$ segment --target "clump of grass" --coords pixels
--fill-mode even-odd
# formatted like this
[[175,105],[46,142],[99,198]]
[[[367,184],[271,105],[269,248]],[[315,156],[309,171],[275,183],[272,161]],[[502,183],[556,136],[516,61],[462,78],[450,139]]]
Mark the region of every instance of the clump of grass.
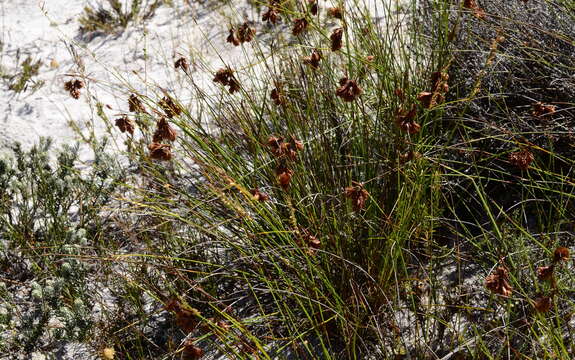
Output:
[[[405,14],[390,5],[382,10],[386,21],[379,21],[358,3],[327,12],[315,2],[270,2],[261,18],[233,21],[245,25],[236,30],[222,29],[221,45],[242,47],[244,58],[223,59],[223,66],[191,66],[182,60],[166,64],[188,81],[193,100],[181,99],[165,89],[150,89],[146,98],[128,86],[125,112],[113,124],[100,104],[97,114],[109,124],[110,138],[123,140],[134,172],[127,182],[109,237],[116,240],[117,249],[95,244],[99,262],[114,262],[113,293],[118,305],[108,313],[108,321],[91,327],[98,340],[95,349],[114,347],[119,357],[197,357],[223,355],[236,358],[444,358],[567,358],[573,350],[569,318],[574,305],[569,296],[575,284],[568,258],[572,240],[573,195],[571,150],[555,137],[567,136],[570,84],[556,85],[573,71],[570,58],[557,55],[575,42],[562,2],[538,2],[532,5],[545,13],[543,22],[552,32],[532,23],[524,4],[465,1],[461,6],[440,1],[404,6]],[[196,81],[195,68],[209,69],[212,89]],[[17,227],[18,248],[30,249],[27,236]],[[524,43],[548,40],[548,49]],[[262,33],[262,26],[275,27],[270,33]]]
[[80,28],[80,32],[83,34],[88,32],[99,31],[109,34],[125,29],[129,23],[148,19],[154,16],[155,10],[167,1],[163,0],[133,0],[129,3],[124,4],[119,0],[107,0],[104,2],[98,2],[97,6],[91,5],[85,6],[83,15],[79,18]]

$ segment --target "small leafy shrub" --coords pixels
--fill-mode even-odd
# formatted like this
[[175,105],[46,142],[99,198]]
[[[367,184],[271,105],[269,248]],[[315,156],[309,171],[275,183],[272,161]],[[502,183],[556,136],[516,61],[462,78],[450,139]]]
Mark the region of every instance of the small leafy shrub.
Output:
[[66,147],[57,154],[56,159],[51,158],[51,141],[44,139],[27,152],[18,145],[13,147],[14,159],[0,160],[0,261],[5,287],[1,293],[5,320],[2,341],[5,351],[19,350],[28,353],[43,348],[52,348],[59,340],[76,341],[86,340],[91,330],[92,289],[86,278],[95,269],[86,259],[98,255],[93,249],[102,241],[101,229],[105,221],[101,215],[102,207],[110,202],[123,173],[104,152],[97,154],[94,166],[86,171],[79,170],[77,147]]

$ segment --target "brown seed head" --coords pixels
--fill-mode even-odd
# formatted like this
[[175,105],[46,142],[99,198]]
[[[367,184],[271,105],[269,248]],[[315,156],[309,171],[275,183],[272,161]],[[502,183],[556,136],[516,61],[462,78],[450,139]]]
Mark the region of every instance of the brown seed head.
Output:
[[297,36],[298,35],[302,33],[307,29],[308,23],[307,19],[304,17],[300,18],[298,18],[294,20],[294,25],[292,29],[292,34]]
[[514,166],[522,170],[527,170],[534,159],[534,155],[529,151],[527,149],[514,152],[510,154],[509,155],[509,162]]
[[556,109],[556,106],[548,104],[545,104],[541,102],[537,102],[537,103],[532,104],[532,112],[533,116],[540,117],[548,115],[555,113]]
[[174,64],[175,69],[179,69],[180,68],[186,73],[188,73],[189,69],[189,65],[186,58],[182,57],[180,57]]
[[250,192],[252,195],[255,201],[264,202],[269,200],[269,195],[263,192],[262,192],[257,188],[250,190]]
[[204,354],[204,351],[199,347],[194,344],[193,343],[193,339],[190,339],[184,343],[184,348],[182,352],[182,360],[197,360],[201,358]]
[[233,44],[234,46],[238,46],[240,45],[240,41],[235,37],[235,32],[233,28],[233,27],[229,29],[229,34],[227,38],[226,37],[226,42]]
[[476,1],[477,0],[464,0],[464,7],[468,9],[473,11],[474,16],[481,19],[485,18],[485,14],[484,10],[479,7]]
[[414,134],[420,131],[421,127],[415,120],[417,110],[415,105],[413,105],[410,110],[402,109],[399,110],[396,116],[396,120],[395,121],[398,126],[401,130],[410,134]]
[[562,261],[566,262],[569,258],[569,249],[565,247],[557,247],[554,252],[554,256],[553,261],[555,263]]
[[158,104],[164,111],[167,117],[170,118],[181,114],[182,110],[180,106],[174,102],[174,101],[170,96],[166,95]]
[[510,296],[512,292],[512,288],[509,283],[508,270],[503,266],[499,266],[494,272],[485,279],[485,286],[491,291],[497,294],[505,296]]
[[539,280],[544,281],[548,281],[552,279],[553,277],[554,269],[554,265],[550,265],[552,266],[542,266],[537,268],[537,276]]
[[343,10],[337,7],[332,7],[328,9],[328,12],[329,16],[339,19],[343,19]]
[[294,172],[284,166],[279,166],[276,170],[276,172],[280,186],[285,190],[289,188],[292,176],[293,176]]
[[172,128],[166,119],[162,117],[157,123],[157,128],[153,136],[153,142],[158,143],[162,142],[163,140],[167,140],[172,142],[176,140],[177,135],[176,131]]
[[131,94],[128,100],[129,110],[131,112],[143,113],[147,113],[140,99],[135,94]]
[[552,300],[551,298],[546,296],[541,296],[543,297],[539,297],[534,300],[534,307],[538,313],[545,313],[549,311],[552,305]]
[[153,160],[167,161],[171,160],[172,156],[171,151],[171,146],[167,144],[153,143],[151,143],[148,147],[148,148],[150,152],[150,158],[155,159]]
[[342,40],[344,29],[342,28],[338,28],[334,30],[330,36],[331,42],[331,50],[333,51],[337,51],[341,49],[343,45]]
[[424,91],[419,93],[417,97],[418,101],[422,104],[423,107],[428,109],[432,108],[435,104],[434,94],[430,92],[426,92]]
[[286,100],[282,90],[278,85],[277,87],[272,90],[270,96],[276,105],[285,105],[287,101]]
[[358,182],[352,181],[352,186],[345,188],[344,192],[345,196],[351,200],[354,211],[359,211],[365,207],[365,204],[370,194],[364,189],[362,184]]
[[266,12],[262,15],[262,21],[271,22],[269,23],[275,24],[281,19],[278,14],[277,10],[274,6],[270,6]]
[[320,64],[320,61],[322,58],[321,52],[317,49],[314,49],[311,55],[311,56],[303,58],[303,62],[308,65],[309,65],[314,69],[318,69]]
[[132,121],[125,115],[121,117],[117,119],[116,118],[115,124],[120,130],[122,133],[127,132],[133,135],[134,131],[134,125]]
[[217,71],[215,76],[213,80],[214,82],[222,84],[224,86],[229,86],[229,93],[232,94],[240,90],[240,86],[239,83],[233,74],[233,70],[228,68],[224,68]]
[[237,32],[237,39],[238,39],[240,43],[248,42],[252,41],[255,35],[256,31],[254,28],[250,28],[249,24],[246,22],[240,26]]
[[310,13],[313,15],[317,15],[318,13],[318,5],[317,0],[308,0],[308,1],[310,8]]
[[362,89],[360,88],[355,80],[351,80],[345,77],[339,81],[340,87],[336,91],[336,95],[344,100],[344,101],[349,102],[354,101],[358,96],[362,94]]
[[75,79],[65,82],[64,85],[65,90],[69,92],[71,96],[75,99],[79,99],[81,93],[80,91],[84,86],[83,80]]

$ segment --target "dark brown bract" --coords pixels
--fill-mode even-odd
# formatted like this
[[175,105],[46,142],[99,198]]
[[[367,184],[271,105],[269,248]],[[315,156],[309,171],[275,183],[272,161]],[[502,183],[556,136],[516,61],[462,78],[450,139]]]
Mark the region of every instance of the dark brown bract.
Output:
[[182,110],[180,106],[174,102],[174,101],[170,96],[166,95],[158,104],[164,111],[167,117],[170,118],[181,114]]
[[270,96],[270,97],[274,102],[277,105],[285,105],[286,103],[287,102],[285,97],[281,88],[277,87],[273,89],[272,90]]
[[143,104],[136,94],[131,94],[128,100],[129,110],[130,112],[143,113],[148,113],[145,109]]
[[186,58],[182,57],[180,57],[174,64],[175,69],[181,69],[186,73],[188,73],[189,69],[189,65]]
[[539,102],[532,104],[532,115],[538,117],[540,117],[548,115],[555,113],[556,109],[556,106]]
[[115,120],[115,125],[119,128],[122,133],[127,132],[133,135],[135,127],[134,126],[133,122],[125,115]]
[[509,282],[509,277],[508,270],[503,266],[499,266],[494,272],[485,279],[485,284],[486,288],[495,293],[501,295],[506,296],[510,296],[512,292],[512,288]]
[[342,28],[338,28],[334,30],[330,36],[331,42],[331,50],[333,51],[337,51],[341,49],[343,44],[342,40],[344,29]]
[[214,82],[222,84],[224,86],[228,86],[229,88],[228,90],[230,94],[232,94],[240,90],[240,86],[239,83],[233,74],[233,70],[229,68],[224,68],[219,70],[218,70],[213,80]]
[[235,32],[233,28],[230,28],[228,37],[226,39],[227,42],[233,44],[234,46],[238,46],[240,45],[240,41],[235,37]]
[[312,67],[314,70],[319,68],[320,62],[322,58],[321,52],[317,49],[314,49],[312,53],[309,57],[304,57],[303,60],[304,63]]
[[297,36],[298,35],[302,33],[307,29],[308,23],[307,19],[304,17],[300,18],[298,18],[294,20],[294,24],[292,30],[292,34]]
[[64,83],[64,87],[66,91],[68,91],[71,96],[75,99],[79,99],[79,98],[81,94],[80,89],[81,89],[85,86],[84,85],[83,81],[78,79],[73,79],[75,80],[71,80]]
[[264,202],[269,200],[269,195],[263,192],[262,192],[257,188],[250,190],[250,192],[253,197],[255,201]]
[[155,132],[153,135],[153,142],[158,143],[162,142],[163,140],[167,140],[172,142],[176,140],[177,135],[176,131],[172,128],[166,119],[162,117],[157,123],[157,127]]
[[363,93],[362,89],[360,88],[355,80],[351,80],[345,77],[339,81],[340,87],[336,91],[336,95],[344,100],[344,101],[349,102],[353,101]]
[[415,120],[417,110],[414,104],[410,110],[404,109],[399,110],[396,116],[395,121],[397,125],[401,130],[410,134],[414,134],[420,131],[421,127]]
[[352,186],[346,187],[344,192],[345,196],[351,200],[353,208],[356,211],[363,209],[367,200],[370,194],[364,189],[363,184],[352,180]]
[[262,21],[265,21],[270,23],[275,24],[281,19],[275,6],[270,6],[266,12],[262,15]]
[[517,151],[510,154],[509,155],[509,162],[514,166],[522,170],[527,170],[534,159],[534,155],[529,151],[525,149],[526,150]]
[[167,144],[163,144],[157,143],[154,142],[148,146],[148,148],[150,152],[150,158],[156,160],[164,161],[168,161],[172,159],[171,146]]
[[253,27],[252,29],[246,21],[245,23],[240,26],[237,32],[237,39],[238,39],[240,43],[248,42],[252,41],[255,35],[256,31]]
[[328,9],[328,12],[329,16],[339,19],[343,19],[343,12],[341,8],[336,7],[332,7]]

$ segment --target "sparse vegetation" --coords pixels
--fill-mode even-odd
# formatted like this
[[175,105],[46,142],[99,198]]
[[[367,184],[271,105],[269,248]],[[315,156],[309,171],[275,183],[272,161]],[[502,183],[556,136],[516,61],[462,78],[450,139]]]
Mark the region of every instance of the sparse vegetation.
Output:
[[[223,59],[225,67],[197,66],[212,73],[212,88],[198,82],[190,61],[180,55],[167,65],[188,83],[192,98],[181,99],[165,90],[151,88],[147,97],[125,84],[125,112],[112,120],[98,107],[100,118],[109,124],[108,138],[122,144],[127,165],[120,166],[95,144],[97,161],[83,173],[76,169],[73,149],[59,154],[56,167],[49,162],[46,142],[26,153],[16,148],[16,162],[0,162],[0,211],[3,269],[8,279],[0,293],[8,305],[0,314],[1,329],[22,330],[18,338],[6,336],[2,350],[31,352],[44,343],[52,316],[63,322],[53,338],[87,343],[104,358],[135,359],[153,358],[194,359],[214,357],[252,359],[569,359],[574,352],[573,321],[575,280],[570,251],[574,246],[573,120],[574,60],[575,29],[569,1],[406,2],[400,7],[382,3],[384,18],[376,19],[358,3],[328,8],[319,2],[273,1],[264,5],[258,19],[231,19],[232,27],[222,25],[221,37],[211,41],[244,48],[244,58]],[[21,298],[28,298],[36,310],[19,315]],[[31,289],[16,299],[16,289]]]
[[168,1],[164,0],[133,0],[129,3],[118,0],[99,0],[96,5],[89,5],[84,8],[84,13],[79,20],[81,33],[97,31],[101,31],[108,34],[124,30],[130,22],[143,21],[154,16],[156,9]]
[[33,80],[34,77],[38,75],[40,67],[43,61],[39,60],[33,61],[31,57],[29,56],[18,65],[18,70],[11,74],[0,72],[3,79],[7,81],[9,89],[17,93],[20,93],[26,91],[30,91],[30,93],[34,93],[38,89],[45,83],[42,80],[38,81]]

